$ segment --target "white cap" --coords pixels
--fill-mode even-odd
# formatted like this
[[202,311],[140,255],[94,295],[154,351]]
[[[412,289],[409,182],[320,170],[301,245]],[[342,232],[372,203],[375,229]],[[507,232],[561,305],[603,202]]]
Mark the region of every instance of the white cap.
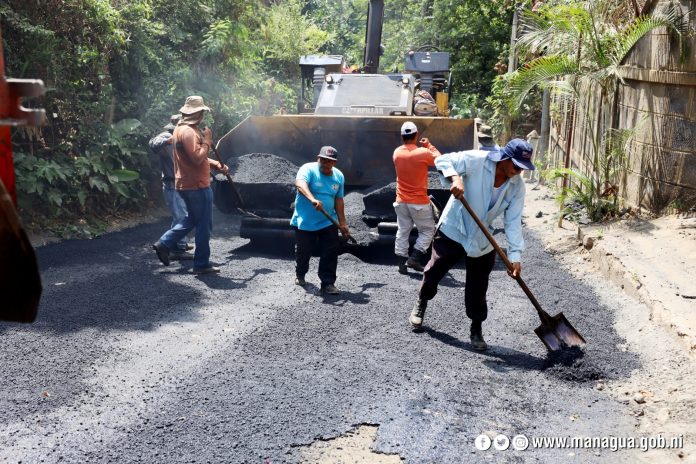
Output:
[[401,130],[401,135],[412,135],[418,132],[416,125],[412,122],[411,121],[407,121],[402,125]]

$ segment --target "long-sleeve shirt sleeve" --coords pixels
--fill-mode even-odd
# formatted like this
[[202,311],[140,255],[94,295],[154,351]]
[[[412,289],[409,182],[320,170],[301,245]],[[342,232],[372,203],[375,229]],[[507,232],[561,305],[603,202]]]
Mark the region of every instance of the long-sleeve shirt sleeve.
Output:
[[210,186],[210,168],[211,160],[208,159],[208,155],[209,146],[203,142],[203,137],[195,128],[185,125],[178,125],[174,131],[173,138],[175,142],[174,149],[174,161],[176,177],[175,185],[178,190],[190,190],[206,188]]
[[[525,184],[519,176],[512,177],[502,186],[503,190],[499,198],[491,205],[496,164],[488,159],[486,153],[478,150],[448,153],[437,158],[435,162],[443,186],[449,187],[451,183],[445,178],[455,175],[462,177],[466,199],[471,207],[492,233],[494,219],[502,214],[503,218],[506,238],[508,243],[507,250],[509,259],[513,262],[521,262],[521,254],[524,249],[521,218],[524,205]],[[471,216],[455,197],[451,196],[442,213],[439,224],[440,230],[449,238],[460,243],[470,257],[478,257],[490,251],[492,247]]]
[[201,135],[197,133],[194,129],[188,126],[184,126],[181,137],[177,140],[177,144],[181,143],[184,151],[189,157],[193,163],[197,164],[208,163],[208,157],[209,145],[205,143]]
[[443,154],[435,159],[435,166],[440,175],[440,181],[444,187],[449,187],[450,183],[446,178],[456,175],[463,177],[467,172],[467,157],[465,156],[465,152],[454,152]]

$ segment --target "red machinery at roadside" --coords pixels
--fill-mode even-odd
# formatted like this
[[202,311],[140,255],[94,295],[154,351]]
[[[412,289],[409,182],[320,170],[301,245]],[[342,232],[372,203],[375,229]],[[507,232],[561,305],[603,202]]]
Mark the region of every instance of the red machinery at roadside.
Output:
[[11,127],[41,125],[45,118],[45,110],[32,110],[21,107],[20,98],[41,96],[44,92],[43,82],[39,80],[5,78],[1,32],[0,34],[0,320],[30,323],[35,320],[42,290],[41,281],[35,254],[17,213],[16,208],[16,199],[15,176],[12,153]]

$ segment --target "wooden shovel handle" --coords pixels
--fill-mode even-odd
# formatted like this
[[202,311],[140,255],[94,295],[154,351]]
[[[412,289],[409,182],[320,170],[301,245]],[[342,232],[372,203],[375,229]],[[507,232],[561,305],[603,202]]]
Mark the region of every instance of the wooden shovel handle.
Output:
[[[497,253],[503,261],[510,272],[512,272],[514,268],[511,262],[502,249],[497,243],[486,227],[462,195],[459,199],[462,204],[469,213],[494,248]],[[550,322],[550,315],[544,311],[539,303],[520,276],[516,276],[515,279],[532,303],[539,314],[543,322]]]
[[[235,183],[233,181],[231,176],[228,171],[226,176],[234,193],[239,205],[243,208],[243,202],[240,194],[236,187]],[[224,166],[224,162],[223,162],[215,145],[211,145],[210,147],[213,152],[216,159],[222,167]]]
[[[244,207],[244,203],[235,183],[233,181],[231,176],[228,171],[226,176],[234,194],[238,205],[238,211],[247,216],[262,219],[257,215],[248,211]],[[215,145],[211,145],[210,147],[212,150],[217,161],[224,167],[224,164]]]
[[[338,222],[331,216],[325,211],[323,207],[320,207],[319,210],[325,217],[331,221],[333,225],[337,227],[340,231],[341,228]],[[357,241],[352,235],[348,234],[346,236],[349,241],[354,244],[357,244]],[[299,189],[296,190],[303,196],[309,200],[305,194]]]

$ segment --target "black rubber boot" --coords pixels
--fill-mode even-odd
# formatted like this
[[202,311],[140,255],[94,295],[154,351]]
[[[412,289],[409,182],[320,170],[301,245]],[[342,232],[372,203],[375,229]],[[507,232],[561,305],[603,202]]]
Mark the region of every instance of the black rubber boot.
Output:
[[340,294],[340,290],[333,284],[322,284],[320,288],[320,293],[323,295],[336,295]]
[[153,245],[153,249],[157,252],[156,253],[159,259],[165,266],[170,266],[170,252],[168,248],[164,244],[158,241]]
[[408,274],[407,265],[406,266],[407,260],[409,258],[399,257],[398,258],[398,272],[405,275]]
[[406,262],[406,266],[415,270],[419,272],[423,272],[424,268],[422,264],[423,256],[424,258],[424,253],[419,250],[414,249]]
[[427,305],[427,300],[419,298],[416,303],[410,315],[409,320],[414,329],[420,329],[422,325]]
[[482,335],[482,325],[481,321],[472,321],[471,328],[471,333],[470,338],[471,344],[474,350],[481,351],[485,351],[488,347]]

